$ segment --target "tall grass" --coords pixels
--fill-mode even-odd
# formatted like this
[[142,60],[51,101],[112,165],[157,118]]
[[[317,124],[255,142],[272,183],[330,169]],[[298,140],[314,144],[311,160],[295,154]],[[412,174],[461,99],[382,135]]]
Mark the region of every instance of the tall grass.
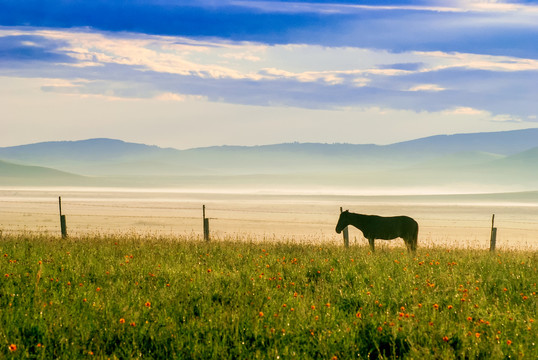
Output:
[[67,359],[93,357],[101,358],[208,359],[237,358],[307,359],[390,358],[537,358],[536,309],[537,255],[531,252],[498,252],[428,249],[409,256],[403,249],[382,250],[372,254],[364,247],[343,248],[331,245],[236,241],[204,243],[197,239],[145,237],[87,237],[65,240],[44,236],[3,236],[0,243],[0,358]]

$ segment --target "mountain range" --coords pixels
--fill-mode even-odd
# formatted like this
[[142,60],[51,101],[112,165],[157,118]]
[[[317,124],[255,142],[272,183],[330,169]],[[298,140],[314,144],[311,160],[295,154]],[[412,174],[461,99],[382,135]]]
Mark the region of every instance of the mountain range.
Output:
[[47,142],[0,148],[0,185],[24,185],[159,186],[189,188],[235,188],[257,190],[266,190],[271,188],[304,189],[336,188],[357,191],[372,189],[407,188],[442,188],[452,191],[462,191],[496,189],[501,190],[538,190],[538,128],[514,131],[433,136],[389,145],[353,144],[292,143],[257,146],[219,146],[182,150],[132,143],[111,139]]

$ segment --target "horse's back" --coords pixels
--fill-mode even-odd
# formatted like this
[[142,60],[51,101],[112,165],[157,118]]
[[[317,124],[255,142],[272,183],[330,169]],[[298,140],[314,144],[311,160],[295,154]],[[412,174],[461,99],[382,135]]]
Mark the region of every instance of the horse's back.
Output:
[[418,232],[418,223],[410,217],[406,216],[385,217],[374,215],[370,215],[368,220],[368,225],[364,235],[369,238],[387,239],[391,239],[399,237],[404,238],[409,238],[416,237]]

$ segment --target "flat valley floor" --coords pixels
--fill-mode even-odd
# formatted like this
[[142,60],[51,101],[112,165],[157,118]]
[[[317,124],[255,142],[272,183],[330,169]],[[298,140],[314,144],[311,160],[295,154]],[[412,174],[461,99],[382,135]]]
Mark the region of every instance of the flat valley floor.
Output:
[[[0,229],[4,234],[23,233],[43,233],[60,235],[59,204],[58,197],[62,197],[62,212],[66,217],[69,236],[134,234],[153,236],[202,238],[202,206],[206,205],[206,216],[209,220],[210,234],[213,241],[224,240],[256,241],[263,240],[320,243],[343,243],[342,236],[335,233],[335,227],[341,207],[352,212],[385,216],[409,215],[419,222],[419,247],[489,249],[493,213],[497,230],[497,249],[538,250],[538,192],[470,195],[443,195],[355,196],[333,195],[329,193],[301,195],[292,193],[280,194],[230,192],[225,193],[164,189],[92,188],[33,188],[1,187],[0,192]],[[367,246],[367,241],[358,229],[349,228],[350,246]],[[376,248],[405,247],[402,239],[390,241],[376,240]]]

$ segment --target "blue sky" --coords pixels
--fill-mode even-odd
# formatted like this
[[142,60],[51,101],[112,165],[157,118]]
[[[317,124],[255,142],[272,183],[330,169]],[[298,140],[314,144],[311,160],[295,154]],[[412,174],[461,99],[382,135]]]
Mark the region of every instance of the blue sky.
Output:
[[174,1],[168,0],[146,1],[49,1],[0,1],[0,116],[4,130],[0,134],[0,147],[42,141],[106,137],[179,148],[229,144],[250,145],[297,141],[306,142],[390,143],[431,135],[538,127],[538,1],[530,1],[240,1]]

